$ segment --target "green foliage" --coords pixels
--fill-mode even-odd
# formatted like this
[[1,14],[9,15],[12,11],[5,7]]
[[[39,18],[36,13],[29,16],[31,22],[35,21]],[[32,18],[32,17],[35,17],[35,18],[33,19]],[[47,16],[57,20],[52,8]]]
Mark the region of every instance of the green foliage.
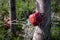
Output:
[[60,27],[56,26],[57,27],[53,27],[51,28],[52,36],[52,40],[60,40]]
[[53,12],[57,11],[58,13],[60,10],[60,4],[59,6],[60,1],[58,0],[51,0],[51,11]]
[[[19,1],[16,0],[16,8],[17,18],[20,19],[21,18],[22,20],[25,16],[26,18],[27,13],[28,15],[30,11],[32,11],[35,6],[34,2],[35,3],[34,1],[36,0],[32,1],[34,0],[28,1],[30,0],[25,0],[25,2],[22,1],[24,0],[17,0]],[[25,12],[26,11],[28,12]]]

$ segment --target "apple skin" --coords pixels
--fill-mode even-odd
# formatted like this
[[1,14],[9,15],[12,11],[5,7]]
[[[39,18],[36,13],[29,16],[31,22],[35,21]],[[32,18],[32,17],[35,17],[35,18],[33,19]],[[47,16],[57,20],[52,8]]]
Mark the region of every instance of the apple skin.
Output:
[[41,13],[37,12],[34,13],[29,16],[29,21],[31,25],[36,26],[40,24],[41,24],[42,20],[42,18]]
[[7,18],[6,21],[6,29],[9,29],[10,27],[10,18]]
[[7,21],[6,26],[7,29],[11,28],[10,27],[10,21]]

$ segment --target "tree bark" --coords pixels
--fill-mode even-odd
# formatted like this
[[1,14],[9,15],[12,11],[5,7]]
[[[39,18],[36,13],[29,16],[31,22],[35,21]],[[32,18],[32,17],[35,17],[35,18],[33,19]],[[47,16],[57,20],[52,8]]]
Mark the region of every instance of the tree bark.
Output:
[[[9,17],[10,15],[11,20],[11,25],[10,24],[12,33],[16,35],[16,29],[15,24],[12,24],[12,23],[16,23],[17,22],[12,20],[16,20],[16,9],[15,0],[9,0],[10,12]],[[12,21],[13,21],[14,22],[12,22]]]
[[50,21],[51,23],[50,19],[51,15],[50,14],[50,0],[37,0],[37,5],[36,9],[42,14],[45,15],[43,17],[43,21],[41,25],[39,27],[39,25],[35,27],[35,31],[33,36],[33,40],[51,40],[50,36],[51,37],[50,31],[51,25]]

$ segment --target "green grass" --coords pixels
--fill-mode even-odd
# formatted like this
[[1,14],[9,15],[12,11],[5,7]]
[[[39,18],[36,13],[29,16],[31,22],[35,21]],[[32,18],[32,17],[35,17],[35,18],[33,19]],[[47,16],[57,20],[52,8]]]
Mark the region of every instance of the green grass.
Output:
[[53,27],[52,26],[51,31],[52,40],[60,40],[60,27],[59,27],[55,26],[57,27]]

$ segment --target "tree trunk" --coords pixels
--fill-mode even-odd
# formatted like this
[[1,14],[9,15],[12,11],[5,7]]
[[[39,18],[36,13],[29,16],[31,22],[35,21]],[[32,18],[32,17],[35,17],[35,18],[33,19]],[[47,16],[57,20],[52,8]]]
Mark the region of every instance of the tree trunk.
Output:
[[[11,19],[11,24],[10,27],[11,25],[11,29],[12,33],[16,35],[16,29],[15,24],[12,24],[12,23],[16,23],[17,22],[13,20],[16,20],[16,10],[15,6],[16,8],[15,1],[16,0],[9,0],[10,10],[10,15],[9,15]],[[12,21],[13,21],[14,22],[12,22]]]
[[51,23],[50,19],[51,15],[50,14],[50,0],[37,0],[37,9],[40,13],[44,15],[43,17],[43,21],[41,25],[39,27],[39,25],[35,27],[35,31],[33,36],[33,40],[51,40],[50,37],[51,37],[50,30],[51,26],[50,23],[51,25],[50,21]]

